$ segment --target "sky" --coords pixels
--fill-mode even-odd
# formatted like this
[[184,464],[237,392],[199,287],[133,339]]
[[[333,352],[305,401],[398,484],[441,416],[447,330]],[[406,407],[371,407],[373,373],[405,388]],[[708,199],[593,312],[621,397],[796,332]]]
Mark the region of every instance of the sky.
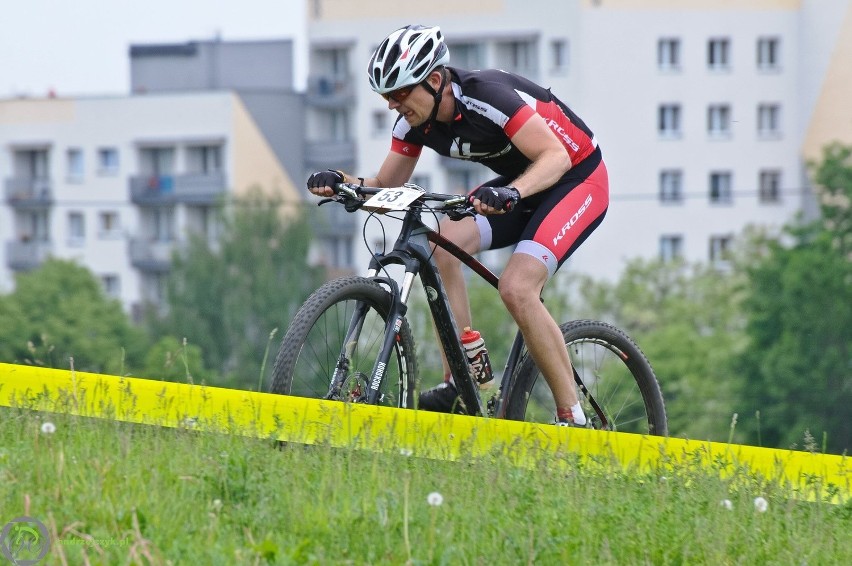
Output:
[[[140,43],[181,43],[193,40],[210,40],[218,35],[224,40],[304,38],[305,21],[304,12],[305,0],[0,0],[0,98],[24,96],[43,97],[52,91],[59,96],[129,94],[129,46]],[[306,54],[301,43],[297,43],[296,75],[306,68]]]

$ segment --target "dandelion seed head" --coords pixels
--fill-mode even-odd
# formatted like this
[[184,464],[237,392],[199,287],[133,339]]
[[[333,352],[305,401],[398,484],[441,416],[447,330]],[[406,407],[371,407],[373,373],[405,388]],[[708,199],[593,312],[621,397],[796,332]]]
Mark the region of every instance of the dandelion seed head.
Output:
[[45,421],[41,426],[41,432],[44,434],[51,434],[55,433],[56,429],[56,427],[54,423],[47,421]]
[[438,506],[442,505],[443,501],[443,496],[438,492],[430,492],[427,497],[427,503],[431,506]]
[[759,496],[754,499],[754,506],[757,511],[762,513],[767,511],[768,507],[768,501],[764,498]]
[[721,506],[728,510],[733,510],[733,505],[732,501],[728,499],[725,499],[720,502]]
[[401,448],[400,450],[400,454],[408,457],[413,455],[413,450],[412,450],[408,448]]

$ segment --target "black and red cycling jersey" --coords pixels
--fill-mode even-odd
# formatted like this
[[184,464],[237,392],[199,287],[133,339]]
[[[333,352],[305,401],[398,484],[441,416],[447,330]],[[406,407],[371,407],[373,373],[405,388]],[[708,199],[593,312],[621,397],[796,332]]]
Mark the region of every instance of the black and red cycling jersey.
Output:
[[424,145],[444,156],[469,160],[481,163],[500,175],[516,178],[526,170],[532,162],[509,140],[532,116],[540,115],[566,148],[573,166],[579,163],[593,152],[597,145],[592,132],[570,108],[546,89],[520,76],[500,70],[467,71],[448,67],[456,104],[454,117],[451,123],[433,121],[412,128],[400,115],[393,129],[392,150],[407,156],[418,157]]

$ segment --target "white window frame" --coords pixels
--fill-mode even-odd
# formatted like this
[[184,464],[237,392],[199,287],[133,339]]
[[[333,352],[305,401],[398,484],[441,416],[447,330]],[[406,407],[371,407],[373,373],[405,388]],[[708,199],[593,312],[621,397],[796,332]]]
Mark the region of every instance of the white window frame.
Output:
[[658,118],[657,127],[659,136],[665,138],[680,138],[682,134],[681,127],[681,105],[676,103],[659,104],[658,111]]
[[727,104],[713,104],[708,107],[707,120],[707,131],[709,136],[713,138],[730,138],[732,134],[731,127],[731,107]]
[[757,68],[761,71],[779,71],[781,68],[781,38],[777,36],[766,36],[757,38],[756,57]]
[[781,202],[781,187],[782,171],[779,169],[767,169],[760,170],[758,177],[758,199],[761,204],[776,204]]
[[669,262],[684,258],[684,236],[681,234],[665,234],[660,237],[660,260],[664,262]]
[[728,71],[731,67],[731,40],[727,37],[713,37],[708,40],[707,49],[707,61],[708,69],[715,71]]
[[377,110],[372,112],[370,120],[371,128],[371,133],[373,137],[377,137],[388,136],[391,131],[389,121],[390,113],[385,109],[381,110]]
[[67,159],[67,180],[72,183],[78,183],[83,181],[85,176],[85,163],[83,149],[74,147],[76,148],[69,148],[66,153]]
[[102,147],[98,149],[98,174],[101,175],[107,176],[118,175],[120,168],[120,156],[117,148],[111,147]]
[[120,215],[118,211],[110,210],[106,210],[98,212],[98,237],[101,239],[116,239],[121,237],[121,232]]
[[779,138],[781,135],[781,106],[777,103],[762,103],[758,105],[757,114],[757,133],[760,138],[770,139]]
[[69,247],[78,247],[84,245],[85,241],[85,216],[84,212],[77,210],[68,212],[68,243]]
[[105,274],[100,277],[103,290],[106,295],[111,298],[119,299],[121,295],[121,277],[117,274],[112,273],[108,274]]
[[662,169],[659,175],[659,198],[661,203],[669,205],[672,204],[682,204],[684,199],[683,192],[683,171],[679,169]]
[[727,234],[721,235],[712,235],[709,240],[709,248],[708,255],[710,263],[718,267],[728,266],[730,254],[732,250],[734,239],[732,235]]
[[555,39],[550,42],[551,67],[554,73],[564,73],[568,71],[569,65],[570,49],[568,40],[564,39]]
[[712,171],[709,176],[709,187],[708,196],[711,204],[728,205],[733,204],[733,175],[731,171]]
[[674,37],[663,37],[658,40],[657,49],[657,66],[661,71],[672,72],[676,72],[681,70],[681,42],[680,38]]

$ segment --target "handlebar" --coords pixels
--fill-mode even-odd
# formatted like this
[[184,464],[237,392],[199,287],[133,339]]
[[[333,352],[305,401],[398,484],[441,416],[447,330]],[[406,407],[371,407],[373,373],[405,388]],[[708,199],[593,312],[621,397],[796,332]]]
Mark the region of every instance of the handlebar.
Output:
[[[415,184],[407,183],[403,187],[417,189],[423,193],[408,208],[427,208],[422,205],[428,202],[442,203],[437,206],[428,206],[430,211],[446,213],[452,220],[459,220],[467,216],[472,216],[476,213],[468,201],[467,195],[432,193]],[[365,197],[371,197],[386,188],[367,187],[351,183],[338,183],[334,185],[335,196],[321,201],[319,205],[329,202],[339,202],[345,205],[347,211],[352,212],[359,209],[366,201]]]

